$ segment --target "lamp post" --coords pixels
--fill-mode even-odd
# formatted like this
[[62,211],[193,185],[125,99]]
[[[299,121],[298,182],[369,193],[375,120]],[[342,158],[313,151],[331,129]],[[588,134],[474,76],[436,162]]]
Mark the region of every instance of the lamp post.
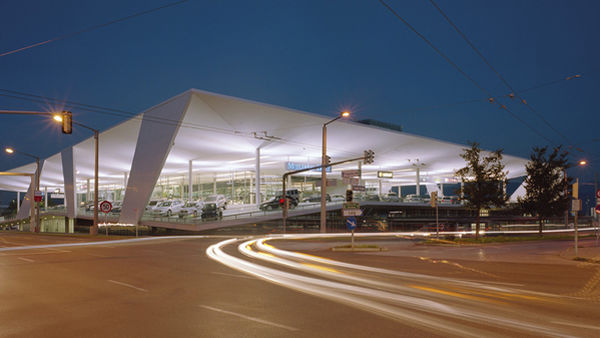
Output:
[[340,115],[333,119],[323,124],[322,135],[322,155],[321,182],[321,199],[320,222],[320,232],[325,234],[326,230],[326,196],[327,184],[326,171],[328,162],[327,157],[327,125],[343,117],[345,118],[350,116],[350,112],[346,111],[342,111]]
[[[578,218],[579,208],[575,210],[574,211],[574,253],[577,258],[578,252],[578,222],[577,224]],[[579,183],[577,178],[575,185],[576,183],[577,187],[577,188],[573,190],[573,198],[579,202],[578,191],[578,185]],[[582,167],[586,165],[587,165],[587,161],[585,160],[579,160],[578,165]],[[579,206],[582,204],[578,204]]]
[[35,159],[36,161],[35,185],[32,189],[31,203],[35,203],[36,214],[35,219],[35,225],[33,229],[30,229],[31,232],[39,232],[40,226],[39,203],[35,201],[35,192],[40,189],[40,157],[24,152],[20,151],[16,151],[13,147],[6,147],[5,152],[9,154],[18,153]]
[[[99,130],[90,127],[72,120],[71,117],[71,113],[66,111],[61,114],[57,114],[53,115],[54,121],[62,122],[65,117],[69,119],[71,123],[90,130],[94,133],[95,162],[94,167],[94,204],[93,225],[90,229],[90,234],[95,236],[98,232],[98,187],[99,155]],[[65,126],[63,126],[63,133],[65,133]]]

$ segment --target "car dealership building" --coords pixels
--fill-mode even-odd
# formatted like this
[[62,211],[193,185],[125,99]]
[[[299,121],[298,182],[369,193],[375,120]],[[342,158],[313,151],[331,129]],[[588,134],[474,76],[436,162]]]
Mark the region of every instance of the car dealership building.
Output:
[[[323,126],[336,116],[324,116],[193,89],[155,106],[99,134],[99,200],[122,201],[119,223],[136,225],[141,220],[147,203],[152,199],[172,198],[195,200],[210,194],[224,194],[233,204],[254,207],[281,192],[283,173],[321,164]],[[327,174],[329,195],[343,194],[349,185],[365,188],[363,194],[384,196],[391,192],[401,195],[422,194],[438,191],[438,195],[455,195],[448,186],[459,184],[453,172],[466,164],[460,156],[466,146],[402,132],[398,126],[370,120],[354,121],[340,119],[327,125],[327,152],[333,162],[362,156],[366,149],[375,151],[375,161],[371,165],[355,161],[334,167]],[[64,196],[64,211],[69,218],[75,218],[93,198],[94,158],[94,139],[90,138],[41,161],[40,189],[45,193],[45,199]],[[314,170],[291,176],[286,183],[289,188],[298,190],[306,196],[319,194],[321,172]],[[30,178],[0,176],[0,190],[24,192],[31,191]],[[525,176],[526,159],[504,154],[503,162],[510,178]],[[35,171],[35,162],[9,171],[31,173]],[[360,170],[360,177],[342,178],[342,170]],[[18,218],[25,218],[29,214],[28,198],[20,208]]]

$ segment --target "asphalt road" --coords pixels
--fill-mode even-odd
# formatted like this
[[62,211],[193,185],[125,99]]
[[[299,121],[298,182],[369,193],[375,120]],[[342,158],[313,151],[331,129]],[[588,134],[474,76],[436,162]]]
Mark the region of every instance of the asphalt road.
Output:
[[[266,241],[274,247],[246,244],[247,253],[237,247],[243,241],[222,245],[222,254],[245,266],[231,268],[206,255],[207,247],[226,240],[222,238],[176,238],[127,243],[108,242],[92,246],[73,246],[15,250],[19,246],[73,242],[86,242],[89,238],[0,233],[0,337],[60,337],[71,336],[102,337],[237,337],[324,336],[331,337],[466,336],[541,336],[564,335],[596,337],[600,335],[600,268],[598,264],[579,263],[560,258],[561,243],[529,244],[458,248],[421,246],[400,238],[368,239],[391,250],[379,253],[333,253],[326,249],[339,243],[330,240]],[[340,266],[313,260],[314,256],[330,258],[353,265]],[[312,256],[289,257],[284,252],[270,251],[279,248],[291,253],[302,251]]]

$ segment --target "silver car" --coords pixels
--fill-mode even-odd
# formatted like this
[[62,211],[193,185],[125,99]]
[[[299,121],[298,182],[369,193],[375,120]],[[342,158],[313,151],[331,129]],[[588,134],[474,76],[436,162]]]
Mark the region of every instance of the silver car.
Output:
[[174,214],[177,214],[183,206],[184,202],[180,200],[170,200],[168,201],[164,201],[159,204],[152,210],[152,214],[156,216],[165,216],[169,217]]
[[201,215],[203,206],[204,206],[204,202],[199,200],[200,201],[190,201],[186,202],[184,206],[180,209],[179,213],[179,217],[182,218],[187,216],[191,216],[196,217],[200,215]]

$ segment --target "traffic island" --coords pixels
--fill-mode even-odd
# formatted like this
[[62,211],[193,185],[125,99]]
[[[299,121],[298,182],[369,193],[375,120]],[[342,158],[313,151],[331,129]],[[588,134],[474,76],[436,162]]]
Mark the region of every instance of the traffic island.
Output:
[[371,245],[367,244],[357,245],[351,246],[353,245],[350,244],[346,245],[338,246],[331,248],[332,251],[339,252],[353,251],[354,252],[365,252],[384,251],[388,251],[388,249],[384,247],[380,247],[376,245]]

